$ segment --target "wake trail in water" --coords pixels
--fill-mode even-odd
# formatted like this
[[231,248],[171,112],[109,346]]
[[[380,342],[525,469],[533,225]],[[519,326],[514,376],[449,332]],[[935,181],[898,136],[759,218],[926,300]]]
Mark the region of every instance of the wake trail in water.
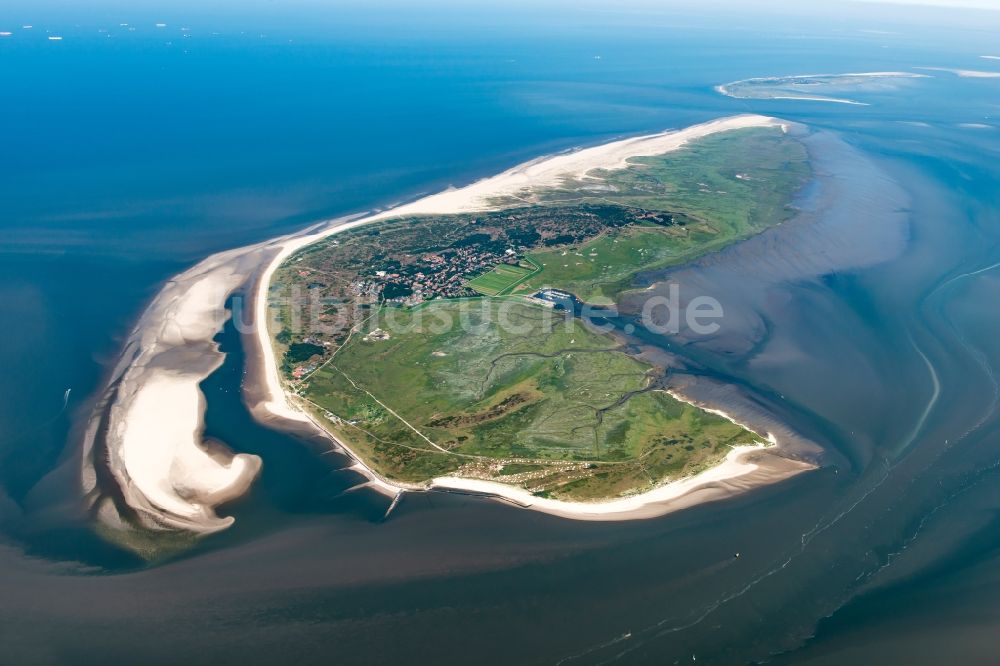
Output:
[[47,427],[53,423],[63,415],[67,409],[72,388],[67,388],[63,395],[62,406],[55,415],[31,428],[21,433],[15,435],[5,440],[1,440],[4,446],[18,442],[30,436]]
[[934,366],[927,355],[911,335],[909,341],[926,366],[931,379],[932,393],[930,398],[908,437],[894,448],[894,456],[898,456],[909,448],[916,440],[923,430],[926,423],[941,395],[941,385],[939,376]]

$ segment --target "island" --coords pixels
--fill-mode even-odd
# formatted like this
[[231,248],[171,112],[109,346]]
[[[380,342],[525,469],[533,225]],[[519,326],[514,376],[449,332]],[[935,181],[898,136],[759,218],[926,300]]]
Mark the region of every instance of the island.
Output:
[[[795,194],[813,177],[804,128],[761,115],[738,115],[674,131],[633,137],[533,160],[486,179],[384,210],[319,222],[297,233],[212,255],[167,282],[139,318],[81,432],[81,486],[85,504],[106,537],[147,557],[187,546],[197,537],[226,529],[236,520],[217,509],[248,492],[267,461],[204,433],[206,399],[200,386],[226,359],[216,337],[236,314],[247,359],[241,395],[256,420],[345,453],[364,486],[389,496],[388,512],[406,492],[457,492],[487,496],[550,514],[585,520],[627,520],[661,515],[702,502],[719,500],[815,468],[815,462],[784,453],[772,429],[794,434],[767,414],[740,406],[742,424],[725,414],[725,406],[691,398],[660,354],[643,352],[669,340],[643,341],[644,320],[617,307],[678,268],[782,224],[795,215]],[[246,297],[251,303],[237,314],[234,303]]]
[[636,496],[718,466],[735,450],[766,445],[767,437],[671,394],[664,380],[669,370],[642,359],[627,339],[633,324],[611,325],[619,295],[634,289],[636,275],[682,264],[784,222],[795,212],[789,204],[811,175],[806,149],[781,123],[758,123],[713,132],[652,155],[631,157],[607,167],[599,166],[488,195],[476,211],[432,214],[402,211],[327,236],[298,248],[277,266],[267,288],[269,341],[289,400],[343,445],[383,482],[403,489],[468,480],[518,488],[537,498],[592,503]]

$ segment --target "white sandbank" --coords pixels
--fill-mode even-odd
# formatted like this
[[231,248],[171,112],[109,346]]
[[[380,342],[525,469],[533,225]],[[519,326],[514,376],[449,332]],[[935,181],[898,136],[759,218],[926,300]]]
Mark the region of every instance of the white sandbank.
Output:
[[[780,120],[758,115],[740,115],[708,122],[681,130],[627,139],[559,155],[537,159],[459,189],[452,189],[397,207],[332,227],[316,233],[288,240],[262,273],[255,297],[256,336],[263,362],[264,400],[257,406],[275,416],[302,421],[311,421],[325,430],[322,425],[299,408],[283,387],[268,329],[268,288],[275,270],[298,249],[329,236],[376,221],[405,216],[485,211],[496,207],[495,199],[522,195],[536,189],[559,185],[565,179],[581,179],[596,170],[624,169],[632,157],[661,155],[678,149],[690,142],[718,132],[755,127],[787,127]],[[522,506],[570,518],[610,520],[631,519],[664,514],[693,502],[677,502],[700,490],[715,487],[701,501],[732,494],[733,489],[723,489],[723,483],[761,471],[758,483],[772,482],[813,467],[771,455],[766,471],[755,459],[765,450],[758,446],[742,446],[734,448],[722,463],[697,475],[669,483],[644,493],[604,502],[586,503],[537,498],[524,489],[499,483],[466,478],[440,477],[419,488],[435,488],[491,495]],[[416,488],[409,484],[396,484],[383,478],[345,445],[338,442],[356,462],[355,468],[369,478],[371,486],[385,493],[396,493]]]
[[[129,340],[112,383],[110,405],[96,409],[85,437],[82,484],[89,497],[97,493],[94,465],[106,464],[121,490],[122,497],[141,525],[151,529],[181,529],[204,534],[229,527],[234,519],[215,515],[217,505],[244,494],[261,468],[258,456],[231,453],[220,444],[203,442],[204,397],[198,385],[221,364],[224,357],[213,340],[226,321],[225,298],[247,280],[246,264],[253,265],[257,246],[214,255],[169,281],[146,309]],[[125,525],[109,517],[122,514],[107,496],[96,498],[98,511],[108,525]],[[105,461],[95,460],[92,453],[106,408],[106,431],[103,440]]]
[[[770,94],[757,97],[750,95],[734,93],[727,87],[735,84],[724,84],[715,86],[715,91],[722,95],[738,99],[782,100],[807,101],[839,103],[848,105],[867,106],[869,104],[846,98],[841,98],[803,94],[804,95],[790,95]],[[746,81],[734,82],[737,83],[743,83]]]
[[837,103],[856,106],[869,106],[868,103],[858,101],[845,98],[841,98],[817,96],[804,96],[782,95],[774,95],[766,99],[781,100],[809,101]]
[[930,71],[936,71],[950,73],[963,78],[1000,78],[1000,71],[993,71],[975,70],[954,68],[938,67],[919,67],[918,69]]
[[927,75],[910,72],[900,71],[877,71],[873,72],[851,72],[834,74],[826,73],[821,73],[788,75],[753,77],[724,84],[728,86],[739,83],[756,82],[766,81],[785,82],[798,79],[825,78],[831,79],[851,77],[874,78],[883,78],[887,77],[898,78],[925,78]]
[[[228,460],[217,460],[199,445],[200,431],[190,429],[192,423],[201,425],[205,406],[197,388],[200,377],[158,370],[145,379],[142,389],[136,396],[128,413],[122,440],[122,456],[128,476],[149,502],[176,516],[199,522],[215,521],[208,508],[219,495],[226,496],[231,489],[243,486],[242,480],[254,470],[256,463],[251,456],[237,455]],[[165,419],[160,416],[165,411],[170,411],[171,418]],[[224,517],[221,522],[228,526],[233,519]]]

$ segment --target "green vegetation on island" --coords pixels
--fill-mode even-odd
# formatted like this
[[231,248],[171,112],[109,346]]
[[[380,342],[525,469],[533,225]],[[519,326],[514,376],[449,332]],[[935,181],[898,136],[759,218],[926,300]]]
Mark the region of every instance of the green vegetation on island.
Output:
[[590,500],[628,495],[701,470],[718,462],[732,445],[759,442],[761,438],[726,420],[674,399],[663,390],[665,372],[636,358],[612,336],[533,296],[544,288],[558,288],[594,304],[613,304],[639,272],[677,265],[750,236],[790,217],[789,201],[811,174],[802,143],[774,127],[716,133],[668,155],[633,159],[625,170],[590,172],[585,181],[567,180],[557,187],[531,191],[516,200],[497,200],[494,212],[390,219],[337,234],[298,251],[277,270],[270,286],[273,338],[289,386],[307,409],[378,472],[391,480],[420,483],[445,474],[513,483],[545,497]]
[[547,285],[569,290],[585,301],[600,304],[615,302],[617,295],[630,286],[632,276],[639,271],[678,265],[753,235],[790,217],[789,201],[811,173],[804,146],[777,128],[736,130],[706,137],[679,151],[659,157],[642,157],[629,160],[634,167],[621,170],[591,173],[603,180],[597,193],[588,182],[571,181],[563,188],[546,191],[540,199],[548,205],[566,205],[574,201],[595,199],[653,212],[670,212],[678,223],[671,225],[642,224],[563,248],[529,255],[544,268],[525,285],[525,289]]
[[[445,474],[482,478],[499,477],[543,495],[579,499],[601,498],[655,486],[665,478],[696,473],[725,454],[729,446],[761,441],[738,426],[678,401],[659,389],[663,372],[636,359],[618,347],[611,337],[588,329],[585,324],[556,310],[503,298],[485,299],[471,307],[461,301],[440,299],[419,308],[383,310],[364,328],[374,333],[352,335],[334,358],[311,376],[304,396],[315,415],[332,424],[373,467],[392,479],[417,482]],[[455,325],[463,315],[468,320],[464,326]],[[445,332],[428,335],[431,327]]]

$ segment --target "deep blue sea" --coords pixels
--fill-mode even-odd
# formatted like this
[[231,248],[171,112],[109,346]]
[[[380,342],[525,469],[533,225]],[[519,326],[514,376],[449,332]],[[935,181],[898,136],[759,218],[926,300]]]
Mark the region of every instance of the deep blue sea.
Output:
[[[1000,78],[964,77],[927,67],[1000,72],[1000,26],[1000,14],[833,3],[820,9],[778,3],[608,6],[597,3],[510,3],[499,7],[321,2],[174,4],[12,0],[1,9],[0,86],[0,663],[220,662],[451,663],[747,663],[772,659],[785,663],[996,663],[993,629],[1000,614],[1000,444],[996,368],[1000,243]],[[747,111],[775,115],[835,134],[908,193],[906,247],[878,265],[845,268],[773,287],[766,313],[773,330],[768,353],[725,359],[703,349],[697,361],[754,390],[770,409],[826,445],[839,464],[733,500],[646,522],[580,525],[472,498],[409,496],[385,522],[385,499],[359,491],[316,444],[253,424],[238,395],[243,359],[238,335],[229,327],[219,337],[228,362],[206,382],[208,434],[264,458],[264,472],[250,497],[231,507],[237,525],[174,558],[148,563],[103,541],[80,511],[75,436],[136,318],[164,281],[213,252],[266,239],[330,217],[384,206],[491,174],[540,155]],[[911,89],[854,94],[869,106],[723,98],[713,86],[745,77],[888,70],[933,73]],[[752,247],[732,260],[759,278],[772,264]],[[866,201],[855,201],[850,215],[880,224]],[[874,243],[861,228],[840,249]]]

